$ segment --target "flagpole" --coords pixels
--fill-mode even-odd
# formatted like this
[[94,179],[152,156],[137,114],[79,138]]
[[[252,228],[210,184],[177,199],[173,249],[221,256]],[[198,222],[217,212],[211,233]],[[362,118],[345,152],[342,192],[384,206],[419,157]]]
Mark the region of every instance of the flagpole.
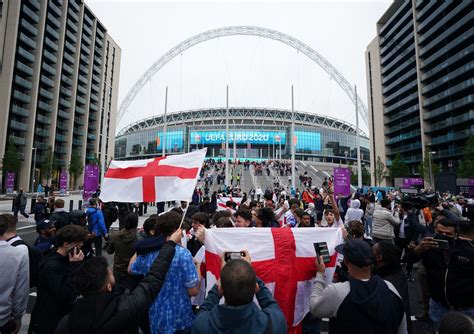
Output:
[[186,207],[184,211],[183,212],[180,224],[178,228],[179,229],[181,229],[189,206],[189,202],[187,200],[186,203]]
[[294,143],[295,137],[295,122],[294,101],[294,89],[292,84],[291,89],[291,102],[292,114],[291,133],[291,137],[290,141],[291,149],[291,183],[292,191],[296,191],[295,184],[295,141]]
[[356,122],[356,135],[357,155],[357,161],[358,181],[358,189],[362,188],[362,176],[361,159],[360,144],[359,121],[358,108],[357,91],[357,87],[355,84],[354,88],[355,98],[355,102]]
[[163,118],[163,120],[164,124],[163,129],[162,152],[162,156],[164,157],[166,153],[166,147],[167,143],[166,139],[167,131],[167,104],[168,90],[168,86],[166,86],[165,97],[164,120]]
[[227,84],[226,89],[226,124],[225,155],[225,186],[226,190],[229,184],[228,176],[229,172],[229,88]]

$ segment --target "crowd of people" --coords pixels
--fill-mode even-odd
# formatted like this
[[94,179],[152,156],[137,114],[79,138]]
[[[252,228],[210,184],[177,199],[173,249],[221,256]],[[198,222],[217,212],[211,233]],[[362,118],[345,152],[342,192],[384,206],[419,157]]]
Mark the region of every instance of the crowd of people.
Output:
[[[187,333],[287,333],[287,322],[276,300],[252,267],[251,250],[243,250],[241,258],[229,260],[222,254],[220,280],[203,297],[205,271],[204,264],[196,258],[206,241],[206,230],[216,228],[340,228],[345,241],[334,250],[339,254],[333,282],[327,285],[324,259],[316,257],[316,273],[311,294],[307,296],[310,311],[301,324],[303,333],[320,333],[322,318],[329,318],[329,333],[413,333],[408,282],[415,280],[414,269],[416,263],[417,282],[422,292],[423,313],[415,315],[418,320],[431,321],[434,331],[441,333],[472,333],[474,312],[474,205],[464,198],[441,194],[435,202],[422,197],[407,198],[397,191],[358,191],[352,194],[334,194],[333,179],[328,177],[318,188],[304,170],[299,177],[300,192],[288,193],[281,184],[275,184],[258,197],[251,193],[249,197],[236,185],[210,197],[197,188],[191,202],[178,202],[166,209],[166,203],[156,203],[157,213],[148,216],[140,228],[136,203],[102,203],[98,197],[91,198],[87,209],[66,212],[63,199],[56,199],[51,203],[39,197],[33,210],[38,237],[34,244],[28,246],[16,233],[17,213],[24,213],[21,190],[14,214],[0,214],[0,267],[9,269],[0,271],[0,333],[17,333],[26,310],[31,289],[36,289],[37,296],[28,327],[28,333]],[[288,163],[254,164],[255,174],[273,167],[280,177],[292,170]],[[222,170],[222,164],[207,162],[200,175],[205,187],[215,182],[210,169]],[[240,202],[229,200],[223,209],[216,204],[219,197],[240,197]],[[114,255],[111,268],[101,251]],[[118,219],[118,232],[109,228]]]

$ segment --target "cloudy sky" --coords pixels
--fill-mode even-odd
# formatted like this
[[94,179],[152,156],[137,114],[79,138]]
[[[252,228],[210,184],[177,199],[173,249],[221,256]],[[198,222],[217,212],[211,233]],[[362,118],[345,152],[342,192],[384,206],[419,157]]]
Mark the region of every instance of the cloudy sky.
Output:
[[[249,2],[204,2],[194,1],[188,2],[85,0],[87,4],[103,24],[122,49],[122,59],[120,75],[119,104],[142,74],[167,51],[189,37],[210,29],[238,25],[249,25],[273,29],[292,36],[307,44],[328,60],[351,84],[357,85],[358,93],[365,102],[367,98],[364,53],[367,45],[375,36],[376,22],[390,5],[390,1],[361,1]],[[140,92],[119,124],[117,130],[137,120],[164,113],[165,87],[169,87],[168,112],[193,109],[225,106],[225,86],[230,85],[230,106],[291,108],[291,85],[294,85],[296,110],[322,114],[355,123],[354,107],[342,89],[316,64],[294,49],[280,42],[254,36],[231,36],[207,41],[192,47],[166,64]],[[367,126],[361,121],[361,128],[367,132]]]

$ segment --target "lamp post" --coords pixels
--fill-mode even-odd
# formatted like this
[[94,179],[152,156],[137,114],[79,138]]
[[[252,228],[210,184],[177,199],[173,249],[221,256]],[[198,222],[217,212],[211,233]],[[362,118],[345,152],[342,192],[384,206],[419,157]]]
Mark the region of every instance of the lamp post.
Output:
[[348,151],[346,151],[344,152],[345,158],[345,164],[347,165],[348,164],[347,159],[348,155]]
[[430,186],[434,192],[435,189],[433,177],[432,168],[432,155],[437,153],[434,151],[430,151],[428,152],[429,156],[429,166],[430,182]]
[[33,155],[33,163],[31,177],[31,193],[34,193],[34,184],[35,180],[36,162],[36,156],[37,148],[33,147],[32,150],[34,152]]

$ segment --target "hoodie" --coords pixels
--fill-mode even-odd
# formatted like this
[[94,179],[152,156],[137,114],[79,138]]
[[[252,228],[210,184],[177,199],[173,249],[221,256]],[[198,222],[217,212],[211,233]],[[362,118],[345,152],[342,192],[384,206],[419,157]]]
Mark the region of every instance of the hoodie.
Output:
[[374,276],[367,280],[359,280],[350,278],[348,282],[332,284],[326,287],[326,283],[323,275],[319,272],[315,279],[312,293],[310,299],[310,311],[314,317],[330,317],[330,333],[362,333],[373,334],[379,333],[392,334],[407,333],[403,302],[394,286],[389,282],[382,280],[379,276]]
[[364,214],[364,212],[360,207],[360,201],[357,199],[353,199],[355,200],[351,200],[351,208],[348,209],[345,215],[345,223],[349,223],[353,221],[362,221],[362,218]]
[[112,236],[109,244],[107,248],[107,253],[111,254],[115,253],[114,258],[114,263],[113,272],[115,276],[128,276],[127,270],[129,262],[135,251],[134,247],[137,240],[136,229],[123,229]]

